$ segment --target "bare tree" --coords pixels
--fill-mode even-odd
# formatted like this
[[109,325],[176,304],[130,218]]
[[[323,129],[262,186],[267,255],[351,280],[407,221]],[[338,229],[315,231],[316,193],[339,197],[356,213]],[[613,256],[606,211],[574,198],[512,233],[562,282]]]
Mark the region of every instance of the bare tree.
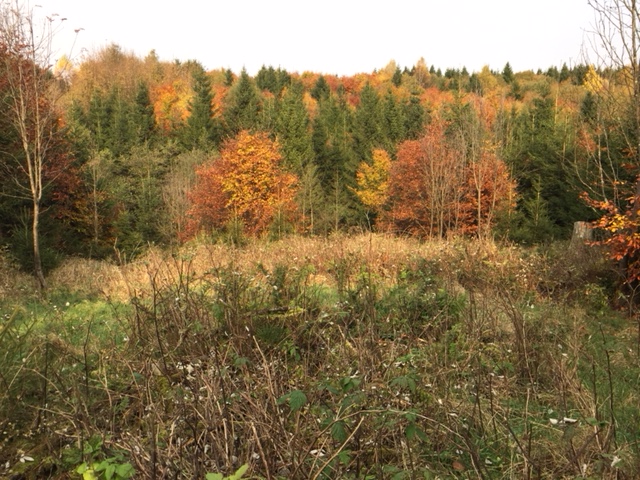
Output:
[[[595,14],[595,23],[590,42],[588,55],[595,55],[594,62],[600,72],[607,72],[609,78],[598,84],[596,94],[600,101],[598,115],[604,115],[624,137],[630,155],[636,164],[640,164],[640,3],[636,0],[588,0]],[[598,158],[596,164],[607,171],[600,173],[603,180],[610,179],[613,183],[619,179],[616,171],[612,168],[609,159]],[[607,148],[608,137],[606,131],[602,131],[602,140]],[[603,149],[596,150],[601,153]],[[625,127],[630,124],[631,128]]]
[[52,73],[52,40],[60,21],[55,14],[37,23],[32,9],[19,3],[0,0],[0,76],[5,86],[2,99],[4,112],[11,127],[15,130],[20,146],[19,153],[5,155],[7,170],[17,185],[19,193],[31,202],[32,212],[32,238],[34,273],[41,288],[47,288],[42,266],[40,247],[40,222],[43,193],[47,185],[46,169],[53,158],[51,154],[58,131],[58,117],[57,106],[60,95],[57,83]]

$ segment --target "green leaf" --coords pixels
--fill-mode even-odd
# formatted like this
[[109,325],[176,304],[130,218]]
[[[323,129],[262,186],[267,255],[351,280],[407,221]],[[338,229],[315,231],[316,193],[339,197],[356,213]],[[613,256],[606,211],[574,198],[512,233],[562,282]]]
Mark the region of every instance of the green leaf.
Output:
[[95,474],[93,469],[91,468],[89,468],[82,473],[83,480],[98,480],[98,478]]
[[413,422],[410,422],[405,429],[405,435],[408,440],[412,440],[417,438],[423,441],[427,441],[427,437],[423,430],[419,428],[417,424]]
[[248,364],[249,363],[249,359],[246,357],[241,357],[239,356],[234,359],[233,363],[235,367],[242,367]]
[[393,480],[404,480],[408,478],[408,474],[406,472],[402,471],[399,472],[394,474],[391,478]]
[[88,470],[89,467],[88,466],[86,462],[81,463],[76,469],[76,473],[80,474],[84,474],[84,472]]
[[344,421],[338,421],[333,424],[331,428],[331,434],[334,439],[338,442],[342,443],[346,440],[347,436],[346,427]]
[[404,416],[407,421],[411,423],[415,422],[417,419],[417,413],[414,411],[407,411]]
[[206,479],[207,480],[223,480],[223,475],[219,473],[207,473],[205,477]]
[[240,480],[249,467],[248,464],[243,464],[231,477],[230,475],[229,480]]
[[122,479],[126,479],[130,478],[135,474],[135,470],[132,465],[128,462],[124,463],[117,466],[115,472],[118,477]]
[[307,398],[305,394],[300,390],[295,390],[290,393],[289,403],[292,411],[298,410],[307,403]]
[[115,472],[116,468],[117,467],[113,464],[109,464],[105,470],[104,475],[106,479],[107,480],[111,480]]
[[351,451],[349,450],[342,450],[338,455],[338,459],[341,464],[347,465],[350,463],[351,459]]
[[293,412],[298,410],[307,403],[307,398],[305,394],[300,390],[294,390],[280,397],[276,403],[281,404],[288,402],[291,411]]
[[391,385],[397,387],[401,389],[407,389],[412,393],[416,393],[416,381],[417,377],[411,373],[406,375],[400,376],[396,378],[391,381]]

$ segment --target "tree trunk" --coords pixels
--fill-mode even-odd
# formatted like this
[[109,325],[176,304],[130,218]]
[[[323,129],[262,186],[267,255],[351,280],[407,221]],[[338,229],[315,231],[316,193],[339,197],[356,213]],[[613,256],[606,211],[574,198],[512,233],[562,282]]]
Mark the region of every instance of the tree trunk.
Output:
[[573,232],[571,240],[571,244],[572,246],[584,244],[584,243],[593,240],[593,230],[589,223],[589,222],[580,221],[574,223]]
[[33,249],[34,273],[41,290],[45,290],[47,286],[42,267],[39,239],[39,227],[40,207],[39,202],[35,201],[33,203],[33,214],[32,229]]

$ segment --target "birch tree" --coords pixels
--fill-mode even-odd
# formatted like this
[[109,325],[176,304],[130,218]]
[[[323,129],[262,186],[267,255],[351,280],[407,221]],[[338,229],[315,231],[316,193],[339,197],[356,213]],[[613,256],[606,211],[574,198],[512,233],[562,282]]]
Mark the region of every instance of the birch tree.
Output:
[[14,131],[20,146],[18,153],[2,154],[2,165],[15,182],[21,195],[31,203],[31,225],[34,271],[35,276],[41,289],[47,288],[42,266],[40,247],[40,222],[43,194],[51,177],[45,172],[56,170],[49,165],[56,156],[52,154],[58,135],[58,114],[57,105],[60,94],[56,80],[52,73],[53,62],[52,43],[54,35],[62,20],[55,15],[48,17],[41,22],[36,21],[33,10],[17,1],[13,2],[4,1],[0,3],[0,75],[4,88],[0,98],[4,113],[10,126]]

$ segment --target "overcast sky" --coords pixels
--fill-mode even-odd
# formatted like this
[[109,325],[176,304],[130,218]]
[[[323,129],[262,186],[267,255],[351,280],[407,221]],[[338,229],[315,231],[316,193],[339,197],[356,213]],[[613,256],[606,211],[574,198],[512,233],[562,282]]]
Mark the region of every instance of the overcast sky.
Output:
[[[314,71],[328,74],[349,75],[381,69],[392,59],[401,67],[412,67],[422,56],[428,65],[443,69],[467,67],[470,73],[488,65],[494,70],[501,70],[508,61],[516,71],[582,63],[581,51],[586,32],[592,29],[593,14],[586,0],[317,0],[177,0],[31,0],[32,5],[42,5],[37,10],[47,14],[57,13],[67,19],[58,38],[58,52],[79,59],[84,52],[92,52],[113,42],[142,57],[154,48],[161,60],[199,60],[206,69],[229,68],[237,73],[244,67],[252,76],[264,65],[284,68],[290,72]],[[75,38],[74,29],[84,28]]]

